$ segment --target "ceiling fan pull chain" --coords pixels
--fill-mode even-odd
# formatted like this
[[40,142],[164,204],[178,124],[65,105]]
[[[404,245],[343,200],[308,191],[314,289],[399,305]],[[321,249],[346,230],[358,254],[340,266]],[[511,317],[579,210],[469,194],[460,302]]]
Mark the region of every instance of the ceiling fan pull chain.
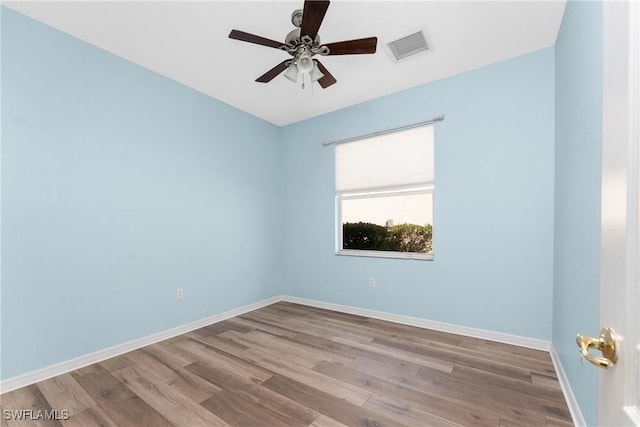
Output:
[[302,73],[302,90],[306,89],[305,88],[305,86],[304,79],[305,75],[306,74]]

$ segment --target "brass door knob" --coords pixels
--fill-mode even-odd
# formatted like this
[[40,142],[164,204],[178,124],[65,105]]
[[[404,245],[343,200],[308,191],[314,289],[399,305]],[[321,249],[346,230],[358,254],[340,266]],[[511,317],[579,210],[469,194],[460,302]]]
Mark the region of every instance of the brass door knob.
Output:
[[[578,334],[576,338],[576,342],[584,358],[596,366],[604,369],[612,367],[618,361],[618,346],[616,334],[610,327],[603,327],[599,336],[597,337],[592,337]],[[590,347],[602,352],[602,356],[595,356],[589,352]]]

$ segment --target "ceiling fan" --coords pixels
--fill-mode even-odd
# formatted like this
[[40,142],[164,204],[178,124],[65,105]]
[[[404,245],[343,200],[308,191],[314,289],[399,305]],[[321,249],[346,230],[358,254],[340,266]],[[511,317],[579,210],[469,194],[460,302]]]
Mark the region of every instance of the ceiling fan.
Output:
[[377,38],[373,37],[337,42],[322,45],[318,32],[329,5],[331,1],[305,0],[303,9],[294,10],[290,19],[296,28],[287,35],[283,43],[234,29],[229,33],[229,38],[283,50],[293,56],[280,63],[255,80],[256,82],[267,83],[286,70],[285,77],[292,81],[297,82],[298,72],[309,76],[311,82],[317,81],[323,89],[335,84],[336,80],[318,59],[312,58],[316,55],[322,56],[360,54],[372,54],[376,52]]

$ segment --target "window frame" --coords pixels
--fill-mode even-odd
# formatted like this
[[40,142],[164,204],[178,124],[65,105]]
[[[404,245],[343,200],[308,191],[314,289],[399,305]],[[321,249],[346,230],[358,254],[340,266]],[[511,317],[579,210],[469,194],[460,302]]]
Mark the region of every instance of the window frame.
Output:
[[[340,256],[351,256],[381,258],[434,261],[434,257],[433,250],[430,254],[415,252],[384,251],[372,250],[344,249],[343,248],[342,200],[354,200],[368,198],[374,198],[387,197],[401,195],[424,194],[431,194],[432,198],[432,215],[435,211],[435,177],[434,175],[433,181],[416,184],[410,184],[399,186],[361,189],[344,191],[335,191],[335,255]],[[435,175],[435,136],[434,134],[434,151],[432,157],[434,164],[433,166]],[[422,126],[433,126],[433,123],[429,123]],[[335,157],[334,160],[334,169],[336,162]],[[434,237],[432,233],[432,246]]]
[[430,194],[432,197],[432,204],[435,205],[435,188],[432,182],[431,184],[418,186],[397,187],[392,190],[376,189],[371,191],[341,192],[336,193],[335,198],[336,220],[336,241],[335,254],[342,256],[355,256],[381,258],[388,258],[418,260],[434,260],[433,253],[387,251],[343,249],[343,234],[341,200],[354,200],[366,198],[371,198],[390,197],[396,195]]

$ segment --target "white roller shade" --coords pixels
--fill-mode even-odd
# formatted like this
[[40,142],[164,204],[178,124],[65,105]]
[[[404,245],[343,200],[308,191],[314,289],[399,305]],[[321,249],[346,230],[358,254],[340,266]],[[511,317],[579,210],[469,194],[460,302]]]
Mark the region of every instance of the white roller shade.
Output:
[[336,145],[336,192],[342,192],[430,183],[434,182],[434,133],[433,126],[429,125],[408,130],[342,144]]

